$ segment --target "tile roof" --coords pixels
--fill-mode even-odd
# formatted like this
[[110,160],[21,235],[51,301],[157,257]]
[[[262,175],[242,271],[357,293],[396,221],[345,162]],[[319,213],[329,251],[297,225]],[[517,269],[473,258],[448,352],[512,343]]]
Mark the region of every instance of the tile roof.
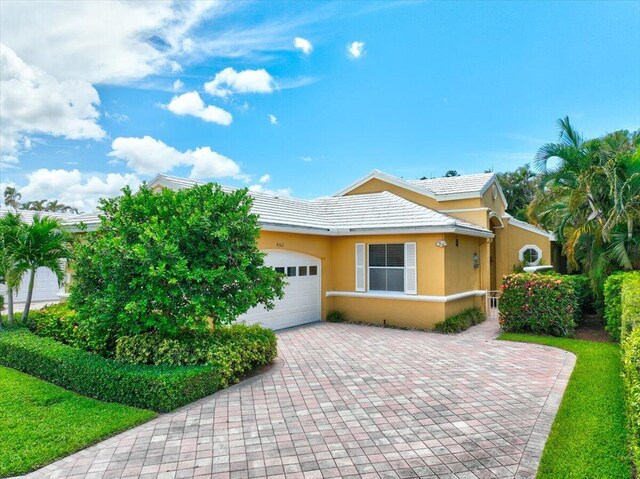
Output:
[[52,212],[46,211],[25,210],[23,209],[14,210],[9,208],[0,207],[0,217],[4,217],[7,213],[12,212],[17,212],[21,217],[24,222],[31,224],[35,215],[45,216],[60,219],[64,223],[68,221],[73,221],[73,219],[79,217],[80,215],[73,213]]
[[437,195],[445,195],[471,193],[479,193],[483,191],[490,181],[494,179],[495,173],[481,173],[479,174],[472,174],[453,177],[444,177],[421,180],[404,180],[412,184],[423,188]]
[[[486,233],[491,233],[482,227],[424,207],[387,192],[306,200],[257,192],[248,192],[254,199],[252,211],[259,215],[261,224],[283,227],[300,228],[329,232],[362,231],[389,229],[441,229]],[[164,175],[160,175],[150,182],[151,187],[157,184],[174,189],[186,188],[203,183],[192,180]],[[226,187],[222,188],[228,191],[233,189]]]

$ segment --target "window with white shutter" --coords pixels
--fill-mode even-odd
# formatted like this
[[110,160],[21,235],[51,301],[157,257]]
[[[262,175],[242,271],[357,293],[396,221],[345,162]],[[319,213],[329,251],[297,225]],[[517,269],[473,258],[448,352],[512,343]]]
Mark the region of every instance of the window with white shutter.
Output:
[[416,265],[417,261],[416,242],[409,242],[404,244],[405,254],[405,294],[417,294],[417,272]]
[[363,292],[366,290],[365,281],[365,276],[366,272],[365,265],[365,243],[355,243],[355,290],[358,292]]

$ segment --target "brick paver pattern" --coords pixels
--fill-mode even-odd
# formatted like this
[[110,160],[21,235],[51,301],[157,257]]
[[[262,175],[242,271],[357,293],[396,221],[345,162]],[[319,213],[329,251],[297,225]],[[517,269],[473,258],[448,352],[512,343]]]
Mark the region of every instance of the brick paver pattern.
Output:
[[488,321],[456,336],[357,325],[320,323],[279,332],[279,358],[272,369],[259,376],[156,419],[32,473],[30,477],[101,478],[132,477],[155,478],[339,478],[481,478],[534,476],[549,430],[575,362],[575,356],[557,349],[494,340],[498,330],[496,321]]

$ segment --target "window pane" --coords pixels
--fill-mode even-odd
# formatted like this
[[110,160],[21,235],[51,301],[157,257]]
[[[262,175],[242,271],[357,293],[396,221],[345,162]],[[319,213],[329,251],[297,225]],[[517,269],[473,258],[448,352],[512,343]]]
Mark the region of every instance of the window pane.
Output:
[[386,245],[382,244],[373,244],[369,246],[369,266],[386,266],[386,262],[385,258],[386,254]]
[[299,276],[307,276],[307,266],[299,266],[298,271]]
[[287,275],[288,277],[292,277],[296,276],[296,269],[298,269],[294,266],[289,266],[291,267],[287,267]]
[[317,275],[318,270],[317,266],[310,266],[309,269],[309,275],[313,276]]
[[404,267],[404,244],[387,244],[387,266],[400,267]]
[[275,271],[279,273],[284,274],[285,272],[285,268],[283,267],[275,267]]
[[397,291],[404,292],[404,269],[387,269],[387,291]]
[[386,291],[386,269],[382,268],[373,268],[369,270],[369,289],[372,290],[382,291]]
[[538,252],[534,249],[530,248],[526,250],[525,251],[523,255],[524,260],[529,263],[533,263],[537,261],[538,259]]

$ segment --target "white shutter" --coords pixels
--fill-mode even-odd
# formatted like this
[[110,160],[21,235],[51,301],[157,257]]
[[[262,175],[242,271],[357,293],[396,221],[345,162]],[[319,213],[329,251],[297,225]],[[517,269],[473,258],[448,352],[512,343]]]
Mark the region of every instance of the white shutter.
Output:
[[366,290],[365,285],[365,243],[355,243],[355,291],[359,292],[363,292]]
[[417,294],[417,272],[416,265],[417,261],[416,246],[416,242],[405,243],[405,294]]

